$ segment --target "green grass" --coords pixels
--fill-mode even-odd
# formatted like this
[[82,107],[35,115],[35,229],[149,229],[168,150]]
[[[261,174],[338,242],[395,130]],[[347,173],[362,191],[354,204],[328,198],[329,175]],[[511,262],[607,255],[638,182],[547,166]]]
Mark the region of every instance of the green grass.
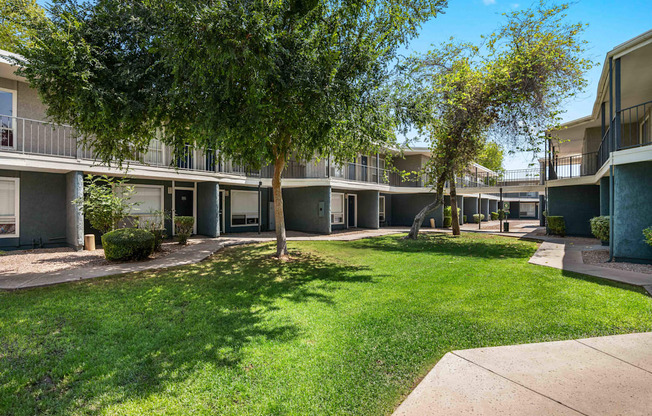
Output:
[[449,350],[652,330],[652,300],[638,290],[526,263],[537,247],[534,243],[470,233],[458,238],[443,235],[429,236],[413,243],[393,236],[349,242],[298,242],[289,244],[297,259],[285,264],[269,259],[273,247],[267,244],[228,249],[205,263],[158,273],[144,273],[0,295],[0,414],[19,415],[48,414],[241,414],[254,415],[275,414],[389,414],[427,371]]

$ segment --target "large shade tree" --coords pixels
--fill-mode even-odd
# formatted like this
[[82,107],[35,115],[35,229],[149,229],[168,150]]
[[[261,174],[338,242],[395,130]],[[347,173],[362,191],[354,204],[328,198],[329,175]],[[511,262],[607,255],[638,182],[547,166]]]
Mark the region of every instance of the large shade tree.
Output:
[[552,5],[542,2],[532,8],[505,14],[506,22],[498,31],[486,37],[481,45],[452,42],[446,43],[424,55],[411,58],[406,65],[409,69],[407,78],[400,80],[405,91],[403,97],[417,126],[428,142],[433,156],[424,169],[435,192],[435,198],[416,215],[408,237],[416,239],[424,217],[444,203],[443,190],[447,180],[450,188],[453,232],[459,234],[459,221],[456,206],[456,176],[483,153],[490,135],[496,143],[518,150],[527,150],[536,153],[543,142],[543,132],[558,125],[560,121],[561,104],[587,86],[584,75],[592,64],[584,56],[586,42],[581,39],[582,23],[568,23],[566,13],[568,5]]
[[220,152],[222,156],[253,169],[273,164],[272,178],[278,257],[287,256],[281,179],[288,158],[303,160],[330,155],[336,163],[392,143],[397,126],[390,100],[383,87],[389,77],[399,49],[418,33],[420,25],[440,12],[446,0],[379,0],[357,1],[317,0],[244,0],[224,1],[202,0],[141,1],[101,0],[91,3],[62,0],[49,9],[50,21],[37,27],[37,46],[20,50],[25,57],[23,74],[38,89],[52,119],[69,123],[83,133],[102,161],[125,160],[147,148],[148,143],[156,137],[180,150],[187,144]]
[[0,49],[15,53],[21,46],[28,46],[32,45],[32,38],[34,34],[33,28],[35,24],[45,19],[45,13],[35,0],[0,0]]

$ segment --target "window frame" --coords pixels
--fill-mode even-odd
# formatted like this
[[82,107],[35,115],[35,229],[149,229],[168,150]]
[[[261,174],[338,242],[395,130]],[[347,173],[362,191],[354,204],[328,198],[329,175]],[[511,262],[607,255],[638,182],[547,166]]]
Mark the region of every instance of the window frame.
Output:
[[[137,188],[156,188],[160,189],[160,205],[162,213],[165,209],[165,185],[136,184],[130,183],[126,183],[125,186],[133,188],[134,192],[132,196],[133,201],[133,195],[138,195]],[[138,219],[138,224],[141,225],[141,217],[152,217],[152,215],[145,213],[133,213],[130,208],[130,212],[126,215],[129,217]],[[124,193],[123,187],[118,187],[119,192]],[[163,221],[163,218],[160,219]]]
[[[261,199],[258,191],[242,190],[230,190],[230,199],[229,203],[230,211],[229,215],[230,219],[230,227],[257,227],[261,222],[259,212],[262,214],[260,205]],[[247,223],[249,218],[246,213],[236,215],[245,215],[245,224],[233,224],[233,218],[234,214],[233,205],[233,193],[255,193],[258,201],[257,206],[256,219],[256,223]]]
[[[5,238],[20,238],[20,178],[4,177],[0,177],[0,181],[14,182],[14,210],[15,232],[12,234],[0,234],[0,239]],[[0,216],[0,218],[7,218],[10,216]]]
[[[379,222],[385,222],[386,218],[386,200],[384,195],[380,195],[379,198]],[[380,209],[380,202],[382,199],[382,212]]]
[[[330,212],[331,218],[331,225],[344,225],[345,223],[345,210],[346,212],[345,203],[345,195],[344,193],[336,192],[332,192],[331,195]],[[341,202],[342,200],[341,207],[341,212],[334,212],[333,209],[333,200],[332,196],[334,195],[341,195]],[[341,214],[342,219],[341,222],[335,222],[334,219],[334,215],[338,215],[336,214]]]
[[12,142],[13,140],[12,146],[0,146],[5,149],[11,149],[16,150],[17,148],[17,115],[17,98],[18,92],[17,90],[0,87],[0,92],[6,92],[12,94],[12,115],[10,116],[12,119],[12,125],[11,129],[0,128],[0,129],[4,130],[8,130],[12,131],[13,136],[12,137]]

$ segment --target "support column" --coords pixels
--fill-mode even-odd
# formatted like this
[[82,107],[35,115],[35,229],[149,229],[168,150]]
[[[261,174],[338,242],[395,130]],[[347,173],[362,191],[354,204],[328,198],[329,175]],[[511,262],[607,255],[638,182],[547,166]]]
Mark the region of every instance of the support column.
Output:
[[490,213],[495,212],[497,213],[498,211],[498,201],[496,200],[489,200],[489,211]]
[[79,171],[74,171],[66,174],[66,236],[66,240],[67,244],[77,250],[83,249],[84,241],[84,216],[78,205],[72,203],[73,200],[83,197],[84,189],[83,176],[83,172]]
[[[201,182],[197,184],[197,233],[209,237],[218,237],[220,234],[220,229],[219,206],[220,202],[219,185],[217,182]],[[259,223],[261,219],[259,216]]]
[[481,214],[484,214],[485,218],[484,217],[484,221],[489,221],[490,219],[489,199],[483,198],[481,200]]
[[358,226],[361,228],[367,228],[376,229],[380,228],[379,223],[379,191],[362,191],[357,193],[358,203]]
[[462,214],[467,216],[467,223],[473,223],[473,215],[479,212],[477,211],[478,203],[478,197],[470,197],[464,196],[464,201]]

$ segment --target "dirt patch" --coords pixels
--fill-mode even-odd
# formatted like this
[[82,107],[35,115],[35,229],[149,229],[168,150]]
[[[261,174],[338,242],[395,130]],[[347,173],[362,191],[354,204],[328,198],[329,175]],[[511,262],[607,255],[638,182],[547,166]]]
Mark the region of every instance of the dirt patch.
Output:
[[[0,275],[5,275],[31,273],[45,273],[54,272],[67,269],[83,268],[100,266],[117,263],[107,261],[104,257],[104,253],[103,249],[98,249],[94,251],[76,251],[71,248],[50,248],[46,249],[41,249],[12,251],[6,252],[0,256]],[[164,257],[187,246],[182,246],[174,241],[170,240],[163,243],[162,247],[162,251],[155,253],[144,261]],[[187,245],[193,245],[202,241],[199,239],[189,239]]]
[[639,273],[652,274],[652,264],[644,264],[620,262],[609,262],[609,250],[590,250],[588,251],[582,251],[583,264],[590,264],[608,268],[637,272]]

